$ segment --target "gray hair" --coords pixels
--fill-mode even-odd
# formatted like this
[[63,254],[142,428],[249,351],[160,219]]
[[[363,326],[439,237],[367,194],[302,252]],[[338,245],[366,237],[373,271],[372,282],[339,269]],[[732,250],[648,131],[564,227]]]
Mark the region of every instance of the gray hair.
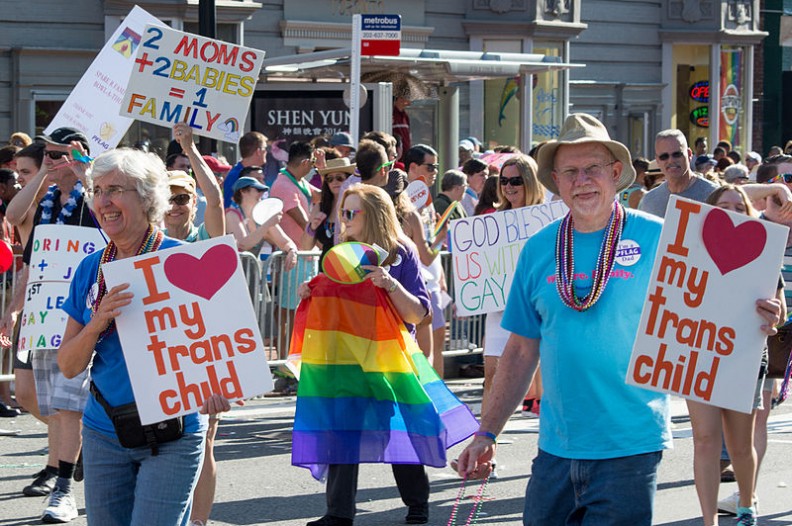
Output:
[[460,171],[455,169],[446,171],[443,177],[441,183],[441,191],[447,191],[452,189],[455,187],[463,185],[467,183],[467,175]]
[[[136,190],[142,202],[149,224],[155,225],[160,223],[168,206],[168,200],[170,193],[165,165],[157,155],[129,148],[118,148],[103,153],[96,158],[88,175],[88,187],[92,191],[95,180],[112,173],[118,172],[134,180]],[[93,200],[90,201],[93,209]]]
[[678,129],[667,129],[659,132],[656,136],[655,140],[656,142],[663,139],[676,139],[685,149],[689,148],[687,139],[683,133]]

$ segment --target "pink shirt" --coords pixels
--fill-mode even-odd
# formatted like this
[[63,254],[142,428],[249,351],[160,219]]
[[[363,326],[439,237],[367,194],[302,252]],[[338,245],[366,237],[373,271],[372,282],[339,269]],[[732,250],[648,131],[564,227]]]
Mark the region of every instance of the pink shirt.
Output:
[[[304,230],[298,224],[287,212],[297,207],[301,207],[307,216],[310,205],[310,200],[285,174],[279,173],[272,185],[270,189],[270,197],[275,197],[283,200],[283,215],[280,224],[286,235],[298,245],[302,236]],[[310,188],[310,185],[305,184]]]

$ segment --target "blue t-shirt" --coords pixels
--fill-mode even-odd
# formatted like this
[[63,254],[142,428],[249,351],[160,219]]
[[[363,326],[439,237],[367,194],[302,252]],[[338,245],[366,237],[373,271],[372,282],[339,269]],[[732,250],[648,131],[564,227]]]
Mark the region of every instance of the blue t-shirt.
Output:
[[226,175],[223,182],[223,190],[224,208],[230,207],[232,203],[233,191],[233,185],[239,178],[244,167],[241,161],[232,167],[232,168]]
[[[560,220],[550,224],[527,241],[520,255],[502,324],[504,329],[527,338],[539,339],[540,365],[544,390],[541,409],[539,447],[550,454],[571,459],[608,459],[653,452],[672,447],[667,395],[627,385],[625,379],[660,236],[662,220],[628,208],[621,246],[626,246],[630,240],[639,247],[640,257],[635,261],[635,249],[624,253],[633,254],[617,258],[608,283],[598,302],[587,311],[578,312],[566,306],[560,299],[555,282],[555,242]],[[591,277],[604,233],[574,233],[575,283],[578,297],[583,297],[592,287]]]
[[[133,402],[134,398],[130,379],[117,331],[115,330],[97,343],[90,371],[91,379],[110,406],[115,407]],[[91,307],[87,300],[89,291],[95,282],[99,265],[103,251],[97,251],[83,259],[77,268],[70,286],[70,294],[62,308],[68,315],[84,327],[91,320]],[[114,428],[105,411],[93,396],[89,396],[83,415],[83,423],[88,427],[111,436],[115,436]],[[185,433],[193,433],[205,430],[209,418],[205,416],[195,413],[184,416]],[[180,245],[180,241],[166,237],[159,248],[163,250]],[[141,350],[145,350],[145,343],[141,340]]]

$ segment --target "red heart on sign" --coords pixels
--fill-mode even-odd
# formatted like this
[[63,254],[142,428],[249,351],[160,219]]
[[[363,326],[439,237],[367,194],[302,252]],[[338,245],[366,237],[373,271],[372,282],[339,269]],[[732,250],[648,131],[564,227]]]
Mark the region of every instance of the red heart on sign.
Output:
[[169,282],[180,289],[203,298],[209,300],[221,289],[234,273],[237,267],[238,258],[237,251],[228,245],[222,244],[208,249],[200,259],[188,254],[173,254],[164,261],[164,272]]
[[710,211],[704,220],[702,235],[705,248],[723,275],[746,265],[757,258],[763,250],[766,242],[766,231],[760,223],[753,221],[747,221],[735,227],[727,213],[717,208]]

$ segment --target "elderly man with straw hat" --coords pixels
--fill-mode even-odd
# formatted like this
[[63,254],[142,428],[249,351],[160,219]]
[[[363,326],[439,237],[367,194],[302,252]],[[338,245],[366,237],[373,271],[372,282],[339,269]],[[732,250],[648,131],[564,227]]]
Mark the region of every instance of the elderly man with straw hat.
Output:
[[[570,524],[651,525],[657,470],[664,449],[672,447],[667,396],[625,384],[625,379],[663,221],[632,209],[625,210],[614,197],[633,182],[635,175],[626,146],[611,140],[603,124],[587,114],[571,114],[564,123],[558,140],[547,143],[538,153],[539,180],[570,207],[567,216],[545,227],[524,244],[501,325],[511,333],[492,387],[492,402],[474,439],[458,458],[459,475],[475,478],[489,475],[497,437],[527,390],[539,362],[544,385],[538,449],[526,494],[524,524],[548,526]],[[772,302],[757,302],[768,325],[777,322],[779,307]],[[622,257],[627,247],[631,257]]]

